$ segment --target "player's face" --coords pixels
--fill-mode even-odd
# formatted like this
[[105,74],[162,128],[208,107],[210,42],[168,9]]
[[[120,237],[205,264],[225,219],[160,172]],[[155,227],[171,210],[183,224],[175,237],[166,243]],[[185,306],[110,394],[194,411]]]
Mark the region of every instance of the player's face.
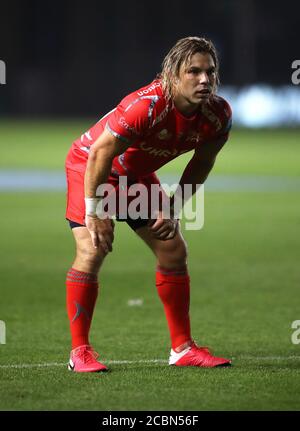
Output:
[[201,103],[206,103],[214,90],[216,83],[216,72],[214,60],[209,53],[197,53],[193,55],[189,64],[181,69],[177,89],[177,94],[180,94],[190,105],[197,105]]

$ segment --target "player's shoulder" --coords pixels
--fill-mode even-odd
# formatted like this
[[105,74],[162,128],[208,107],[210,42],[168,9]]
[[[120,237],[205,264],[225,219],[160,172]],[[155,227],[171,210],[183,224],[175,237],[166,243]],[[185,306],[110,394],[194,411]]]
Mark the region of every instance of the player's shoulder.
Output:
[[209,105],[213,111],[219,122],[219,130],[225,131],[229,131],[231,129],[232,123],[232,110],[230,105],[227,100],[226,100],[222,97],[218,95],[214,95],[211,100]]
[[222,97],[218,95],[214,95],[210,101],[210,105],[217,115],[219,114],[222,118],[223,116],[228,119],[232,117],[232,110],[230,105],[227,100],[226,100]]
[[134,112],[136,114],[145,115],[149,119],[160,114],[166,107],[166,101],[163,92],[160,79],[154,79],[152,82],[132,92],[123,98],[118,106],[122,110],[126,113]]
[[154,79],[152,82],[140,88],[131,94],[141,97],[155,96],[155,95],[161,98],[162,98],[163,94],[162,88],[162,84],[160,79]]
[[164,112],[167,112],[165,98],[164,98],[160,80],[156,79],[149,84],[138,89],[124,97],[121,101],[108,117],[106,125],[115,136],[120,136],[124,139],[130,139],[143,136],[149,132],[152,127],[164,117]]
[[218,95],[213,95],[208,104],[204,104],[201,108],[201,112],[204,116],[208,118],[211,123],[215,125],[215,133],[219,135],[220,134],[228,134],[231,128],[232,124],[232,112],[231,108],[229,104],[225,99]]

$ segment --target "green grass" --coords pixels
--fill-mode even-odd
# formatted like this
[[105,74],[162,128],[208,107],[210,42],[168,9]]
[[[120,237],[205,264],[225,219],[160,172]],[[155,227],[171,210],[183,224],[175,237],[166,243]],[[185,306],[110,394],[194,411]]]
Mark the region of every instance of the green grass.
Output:
[[[38,122],[0,121],[1,156],[0,168],[57,169],[63,169],[66,155],[71,143],[92,125],[98,119],[88,119],[84,121]],[[233,130],[230,139],[220,154],[214,172],[218,174],[246,174],[300,176],[299,129],[258,130],[257,131],[253,130]],[[161,170],[165,172],[177,172],[192,155],[185,154],[167,165]]]
[[[300,408],[299,346],[291,344],[291,322],[299,318],[299,220],[300,202],[296,193],[211,193],[206,195],[206,222],[203,231],[184,233],[189,246],[192,287],[191,315],[194,336],[201,344],[213,346],[215,353],[235,358],[232,369],[174,369],[162,364],[111,364],[111,373],[104,375],[78,375],[70,373],[63,366],[29,369],[1,368],[0,409],[50,410],[54,409],[129,410],[291,410]],[[0,364],[67,362],[69,350],[68,322],[65,314],[64,283],[65,272],[72,260],[73,240],[63,219],[64,195],[60,193],[35,194],[2,194],[1,250],[0,255],[2,279],[0,317],[7,324],[7,345],[0,345]],[[154,283],[154,257],[124,223],[117,223],[114,253],[107,258],[101,277],[101,295],[96,308],[92,331],[92,341],[104,360],[127,360],[168,359],[169,341],[162,308],[156,293]],[[127,300],[141,297],[144,301],[143,307],[128,307]]]
[[[300,201],[298,192],[228,192],[224,193],[205,193],[205,225],[201,231],[184,232],[189,248],[189,266],[192,284],[191,301],[191,317],[194,337],[201,344],[211,346],[215,353],[233,358],[232,369],[173,369],[164,364],[139,362],[124,364],[112,363],[108,374],[79,375],[68,372],[65,366],[13,368],[17,364],[67,363],[70,341],[66,314],[64,281],[66,271],[71,265],[74,251],[72,235],[64,219],[65,193],[1,193],[0,256],[1,285],[0,304],[0,319],[7,323],[7,343],[0,346],[0,410],[289,410],[300,410],[300,346],[291,344],[292,322],[299,319],[299,268]],[[168,359],[169,341],[163,310],[154,285],[155,261],[151,253],[124,223],[117,223],[113,253],[106,259],[101,276],[101,292],[96,308],[91,335],[92,342],[104,361]],[[236,175],[265,175],[298,176],[300,155],[297,130],[255,131],[233,130],[231,139],[218,158],[214,173]],[[65,156],[71,142],[91,125],[93,121],[47,123],[0,122],[1,155],[0,168],[32,169],[62,169]],[[187,156],[183,156],[163,168],[165,172],[181,172]],[[140,297],[144,301],[142,307],[128,307],[127,300]]]

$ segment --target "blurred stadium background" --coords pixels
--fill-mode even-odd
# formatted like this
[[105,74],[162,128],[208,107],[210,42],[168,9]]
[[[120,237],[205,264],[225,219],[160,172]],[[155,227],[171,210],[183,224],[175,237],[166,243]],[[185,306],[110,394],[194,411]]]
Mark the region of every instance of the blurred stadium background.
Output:
[[[300,87],[292,83],[292,62],[300,57],[298,36],[300,5],[298,1],[234,0],[204,2],[160,1],[158,5],[135,1],[106,3],[100,2],[12,1],[1,4],[0,59],[6,63],[6,84],[0,85],[0,167],[1,231],[0,268],[1,272],[0,319],[6,323],[6,344],[0,344],[0,410],[90,409],[95,410],[299,410],[299,383],[300,347],[291,343],[292,322],[300,318],[299,296],[300,124]],[[114,252],[106,262],[101,279],[102,293],[97,305],[92,335],[94,346],[111,365],[112,374],[104,376],[76,376],[68,374],[65,367],[69,351],[68,325],[64,309],[64,277],[73,257],[73,241],[64,217],[65,204],[64,159],[71,142],[99,118],[114,107],[127,93],[151,81],[159,70],[163,57],[176,40],[187,35],[205,35],[215,42],[220,56],[221,94],[232,104],[234,120],[231,138],[220,155],[206,187],[204,230],[185,233],[190,252],[190,270],[193,284],[192,299],[192,321],[195,337],[200,343],[212,345],[215,351],[234,358],[235,366],[229,370],[170,370],[164,362],[150,362],[156,359],[167,359],[169,344],[163,313],[154,288],[154,259],[125,224],[118,224]],[[164,178],[178,179],[190,155],[185,155],[166,166],[159,174]],[[129,306],[130,301],[137,299],[140,306]]]

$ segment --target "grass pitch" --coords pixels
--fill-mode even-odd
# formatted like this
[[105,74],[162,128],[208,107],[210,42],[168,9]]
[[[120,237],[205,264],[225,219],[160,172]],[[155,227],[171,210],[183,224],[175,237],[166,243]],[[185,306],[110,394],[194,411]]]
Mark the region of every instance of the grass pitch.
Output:
[[[80,375],[68,372],[66,368],[69,352],[69,336],[65,305],[64,279],[73,257],[73,239],[64,218],[64,193],[1,193],[1,248],[0,252],[1,278],[0,319],[5,321],[7,330],[6,345],[0,345],[0,409],[9,410],[299,410],[300,372],[300,347],[291,343],[292,321],[300,319],[299,300],[299,220],[300,202],[298,192],[229,192],[223,193],[206,193],[205,198],[205,226],[200,232],[184,232],[189,248],[189,265],[192,283],[191,302],[191,318],[194,337],[200,344],[212,346],[214,353],[233,358],[234,367],[223,369],[183,369],[167,367],[166,362],[152,362],[157,359],[167,361],[169,352],[169,341],[163,309],[155,290],[154,279],[155,258],[125,223],[116,223],[114,251],[106,260],[100,280],[101,288],[91,332],[91,341],[103,360],[108,362],[112,372],[105,374]],[[271,137],[261,148],[255,164],[249,157],[247,167],[244,158],[251,153],[264,132],[248,132],[237,132],[234,138],[235,146],[229,143],[214,172],[225,173],[262,173],[258,165],[272,147]],[[279,153],[273,168],[270,161],[265,174],[296,175],[296,162],[299,158],[299,151],[290,139],[292,132],[281,133],[282,139],[295,149],[289,173],[287,156],[282,149],[281,174],[279,170]],[[43,167],[58,167],[50,142],[44,149],[49,156]],[[41,131],[47,137],[54,129],[58,140],[61,129],[44,125]],[[128,306],[129,299],[143,299],[143,306]],[[17,167],[36,167],[24,161],[23,166],[18,159]],[[27,142],[31,142],[29,127],[25,134]],[[232,164],[225,165],[231,151]],[[279,136],[274,131],[274,142]]]

